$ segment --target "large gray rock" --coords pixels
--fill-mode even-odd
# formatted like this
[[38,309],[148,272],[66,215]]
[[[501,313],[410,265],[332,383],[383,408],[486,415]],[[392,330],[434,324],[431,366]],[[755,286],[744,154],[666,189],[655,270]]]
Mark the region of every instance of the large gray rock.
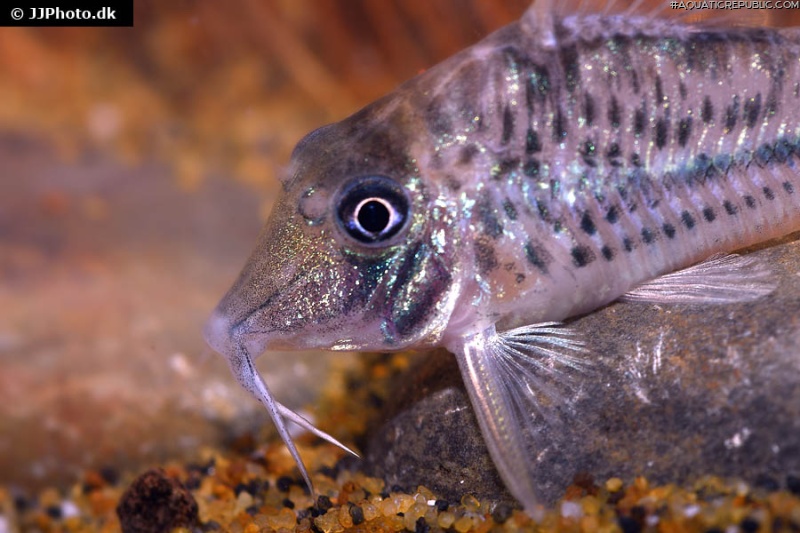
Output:
[[[773,269],[780,285],[774,293],[757,301],[728,305],[659,305],[644,303],[615,303],[572,322],[590,344],[590,370],[570,376],[576,400],[565,424],[554,424],[548,431],[548,446],[536,458],[542,493],[551,501],[560,495],[576,474],[588,474],[600,481],[616,475],[625,479],[643,475],[656,482],[686,483],[706,474],[739,477],[754,483],[783,482],[786,475],[800,473],[800,264],[800,243],[790,241],[752,252]],[[393,396],[395,401],[383,416],[384,423],[369,438],[365,461],[368,470],[402,486],[424,484],[452,500],[469,491],[482,498],[508,499],[487,456],[453,357],[438,352],[416,368]]]

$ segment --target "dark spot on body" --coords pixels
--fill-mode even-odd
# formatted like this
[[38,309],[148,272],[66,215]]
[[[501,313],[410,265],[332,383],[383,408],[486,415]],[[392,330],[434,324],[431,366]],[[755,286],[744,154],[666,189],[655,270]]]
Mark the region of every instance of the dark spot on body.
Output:
[[764,195],[767,200],[773,200],[776,198],[775,197],[774,193],[770,187],[763,187],[762,191]]
[[744,108],[744,119],[748,128],[752,128],[756,125],[761,109],[761,94],[759,93],[754,97],[750,98],[745,101]]
[[785,138],[780,138],[776,143],[774,149],[774,153],[776,161],[780,163],[785,163],[791,156],[795,152],[795,147]]
[[660,75],[656,75],[655,84],[656,98],[656,102],[661,103],[666,100],[663,89],[662,79]]
[[622,166],[622,162],[618,159],[622,155],[621,150],[617,142],[612,142],[609,147],[606,155],[611,165],[617,167]]
[[515,170],[519,168],[520,164],[519,159],[513,158],[500,161],[496,168],[497,169],[493,169],[492,175],[496,180],[505,176],[511,173]]
[[443,103],[441,98],[434,98],[426,109],[425,116],[425,120],[429,130],[436,136],[448,134],[452,131],[452,124],[450,114],[445,111],[446,107]]
[[757,160],[756,162],[763,166],[767,165],[773,157],[773,148],[768,143],[764,143],[757,149],[755,154]]
[[595,255],[589,247],[581,245],[579,245],[572,248],[571,253],[573,259],[573,263],[576,267],[580,268],[586,266],[595,260]]
[[484,232],[493,239],[495,239],[501,235],[503,231],[503,227],[499,220],[495,209],[490,199],[488,198],[482,198],[476,205],[477,214],[482,224]]
[[662,224],[662,229],[667,238],[671,239],[675,237],[676,231],[675,227],[671,224],[667,223]]
[[726,212],[729,216],[732,216],[736,214],[738,210],[737,207],[728,200],[723,201],[723,206]]
[[655,141],[657,149],[662,149],[666,145],[667,141],[668,127],[666,119],[662,117],[656,121],[655,130]]
[[526,176],[530,177],[534,177],[538,176],[539,172],[540,166],[539,162],[533,158],[529,158],[523,166],[523,172]]
[[563,110],[559,107],[556,111],[553,120],[553,138],[558,141],[563,140],[567,136],[566,125],[566,119],[565,121]]
[[479,154],[479,149],[477,145],[473,144],[470,144],[463,147],[460,152],[459,157],[458,163],[462,165],[467,165],[471,163],[475,155]]
[[646,117],[645,112],[644,106],[636,109],[634,113],[633,123],[634,133],[636,136],[640,136],[644,130]]
[[498,267],[498,262],[496,256],[494,247],[490,239],[485,236],[478,236],[474,243],[475,253],[475,257],[479,272],[483,275],[487,274]]
[[614,252],[609,246],[605,245],[601,248],[601,252],[603,256],[606,261],[611,261],[614,257]]
[[461,184],[455,176],[451,174],[446,175],[444,180],[445,184],[449,189],[453,191],[457,191],[461,189]]
[[681,215],[681,219],[682,223],[686,226],[686,228],[690,230],[694,228],[696,223],[694,217],[687,211],[683,211]]
[[510,108],[507,104],[504,109],[503,116],[502,130],[501,139],[501,145],[507,145],[512,136],[514,131],[514,116]]
[[589,212],[584,212],[584,213],[580,221],[580,227],[586,234],[590,235],[594,235],[596,232],[596,227],[593,221]]
[[753,209],[756,207],[756,202],[754,197],[750,195],[746,195],[743,197],[748,208]]
[[515,278],[516,283],[518,284],[522,283],[525,279],[526,277],[524,274],[518,273]]
[[580,74],[577,47],[574,45],[562,47],[560,50],[560,58],[566,82],[566,88],[570,93],[574,92],[580,80]]
[[736,125],[737,120],[739,113],[739,97],[734,95],[733,102],[726,108],[725,117],[725,123],[724,130],[726,134],[732,132]]
[[615,206],[611,206],[608,210],[605,218],[609,223],[614,224],[618,222],[619,218],[619,209]]
[[512,202],[507,198],[503,203],[503,208],[508,218],[513,221],[517,219],[518,215],[516,208]]
[[594,158],[596,149],[594,142],[590,140],[586,140],[583,146],[580,151],[584,161],[588,166],[593,168],[597,166],[597,162]]
[[678,126],[678,142],[681,147],[685,147],[687,143],[691,133],[692,121],[692,117],[687,117],[680,120]]
[[713,105],[709,96],[705,96],[703,102],[701,114],[703,122],[707,124],[713,122],[713,115],[714,111],[713,109]]
[[588,126],[592,126],[595,118],[595,104],[594,100],[590,94],[586,93],[584,96],[584,110],[583,108],[584,117]]
[[622,119],[621,114],[621,109],[619,104],[616,98],[612,96],[610,100],[608,112],[608,116],[609,122],[612,128],[619,128],[621,124]]
[[681,81],[680,83],[679,81],[679,93],[682,100],[686,100],[688,93],[686,85]]
[[631,252],[634,248],[634,244],[631,238],[627,237],[623,237],[623,246],[626,252]]
[[707,206],[703,208],[702,212],[704,219],[708,222],[712,222],[716,219],[716,215],[713,209],[712,208]]
[[548,274],[548,264],[552,261],[552,257],[549,253],[543,246],[537,245],[532,242],[528,242],[524,249],[527,260],[543,274]]
[[541,151],[542,147],[537,133],[531,128],[528,128],[526,136],[526,145],[525,150],[527,154],[535,153]]
[[630,158],[631,162],[632,165],[636,167],[642,167],[644,166],[642,161],[641,158],[640,154],[636,153],[632,153]]
[[766,119],[769,119],[777,113],[778,107],[776,96],[774,91],[771,91],[766,101],[764,115]]
[[653,231],[648,228],[642,228],[641,233],[642,239],[645,244],[649,244],[653,243],[656,239],[656,235]]
[[531,94],[528,98],[543,102],[547,96],[550,90],[550,85],[549,72],[546,66],[540,65],[534,65],[526,86],[526,91]]
[[786,181],[782,183],[782,185],[785,191],[789,194],[793,194],[794,192],[794,188],[792,184],[788,181]]

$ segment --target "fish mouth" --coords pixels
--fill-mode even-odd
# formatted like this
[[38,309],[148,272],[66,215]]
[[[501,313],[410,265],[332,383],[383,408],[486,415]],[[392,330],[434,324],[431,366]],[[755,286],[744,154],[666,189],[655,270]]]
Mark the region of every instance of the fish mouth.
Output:
[[218,309],[210,315],[203,329],[203,333],[206,343],[214,350],[224,356],[229,357],[239,349],[243,348],[255,358],[269,347],[273,349],[274,340],[272,336],[262,331],[254,332],[248,330],[245,322],[236,319]]
[[231,323],[230,318],[216,309],[208,319],[203,329],[203,335],[207,344],[214,350],[219,353],[225,355],[233,353],[235,349],[233,339],[236,325]]

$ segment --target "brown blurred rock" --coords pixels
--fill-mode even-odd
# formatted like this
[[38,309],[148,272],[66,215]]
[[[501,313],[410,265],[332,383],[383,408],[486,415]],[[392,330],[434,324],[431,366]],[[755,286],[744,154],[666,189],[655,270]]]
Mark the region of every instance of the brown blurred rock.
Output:
[[[576,475],[589,475],[600,481],[615,476],[628,480],[641,474],[658,483],[688,483],[706,474],[740,478],[757,485],[783,485],[786,476],[800,471],[800,244],[790,241],[752,252],[773,269],[781,284],[774,293],[757,301],[728,305],[658,305],[642,303],[616,303],[574,321],[573,326],[590,341],[591,368],[587,373],[571,376],[576,393],[574,410],[569,414],[573,423],[549,428],[549,444],[535,457],[542,493],[551,500],[559,496]],[[365,461],[368,470],[402,486],[425,484],[448,498],[456,498],[467,490],[481,497],[508,499],[479,440],[479,432],[453,358],[435,355],[411,373],[382,418],[386,422],[370,435]]]

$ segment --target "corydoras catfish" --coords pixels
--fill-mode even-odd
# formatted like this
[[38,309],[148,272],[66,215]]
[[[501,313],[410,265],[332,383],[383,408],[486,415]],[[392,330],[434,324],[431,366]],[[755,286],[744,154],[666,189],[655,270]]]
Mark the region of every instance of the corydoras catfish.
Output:
[[[532,467],[547,410],[562,401],[569,414],[569,398],[546,397],[550,381],[591,362],[591,345],[580,341],[578,331],[559,323],[624,297],[657,302],[721,303],[759,297],[773,289],[768,270],[744,256],[719,255],[800,230],[800,31],[686,22],[645,13],[639,8],[609,8],[603,13],[561,10],[539,1],[519,20],[397,88],[394,92],[342,121],[311,132],[294,150],[278,201],[248,263],[209,321],[205,331],[209,344],[226,357],[237,380],[265,405],[308,483],[309,479],[285,426],[286,418],[333,440],[275,401],[252,362],[265,349],[307,349],[387,351],[444,347],[455,355],[491,456],[510,491],[530,512],[538,506],[536,471]],[[568,379],[591,379],[579,372]]]

